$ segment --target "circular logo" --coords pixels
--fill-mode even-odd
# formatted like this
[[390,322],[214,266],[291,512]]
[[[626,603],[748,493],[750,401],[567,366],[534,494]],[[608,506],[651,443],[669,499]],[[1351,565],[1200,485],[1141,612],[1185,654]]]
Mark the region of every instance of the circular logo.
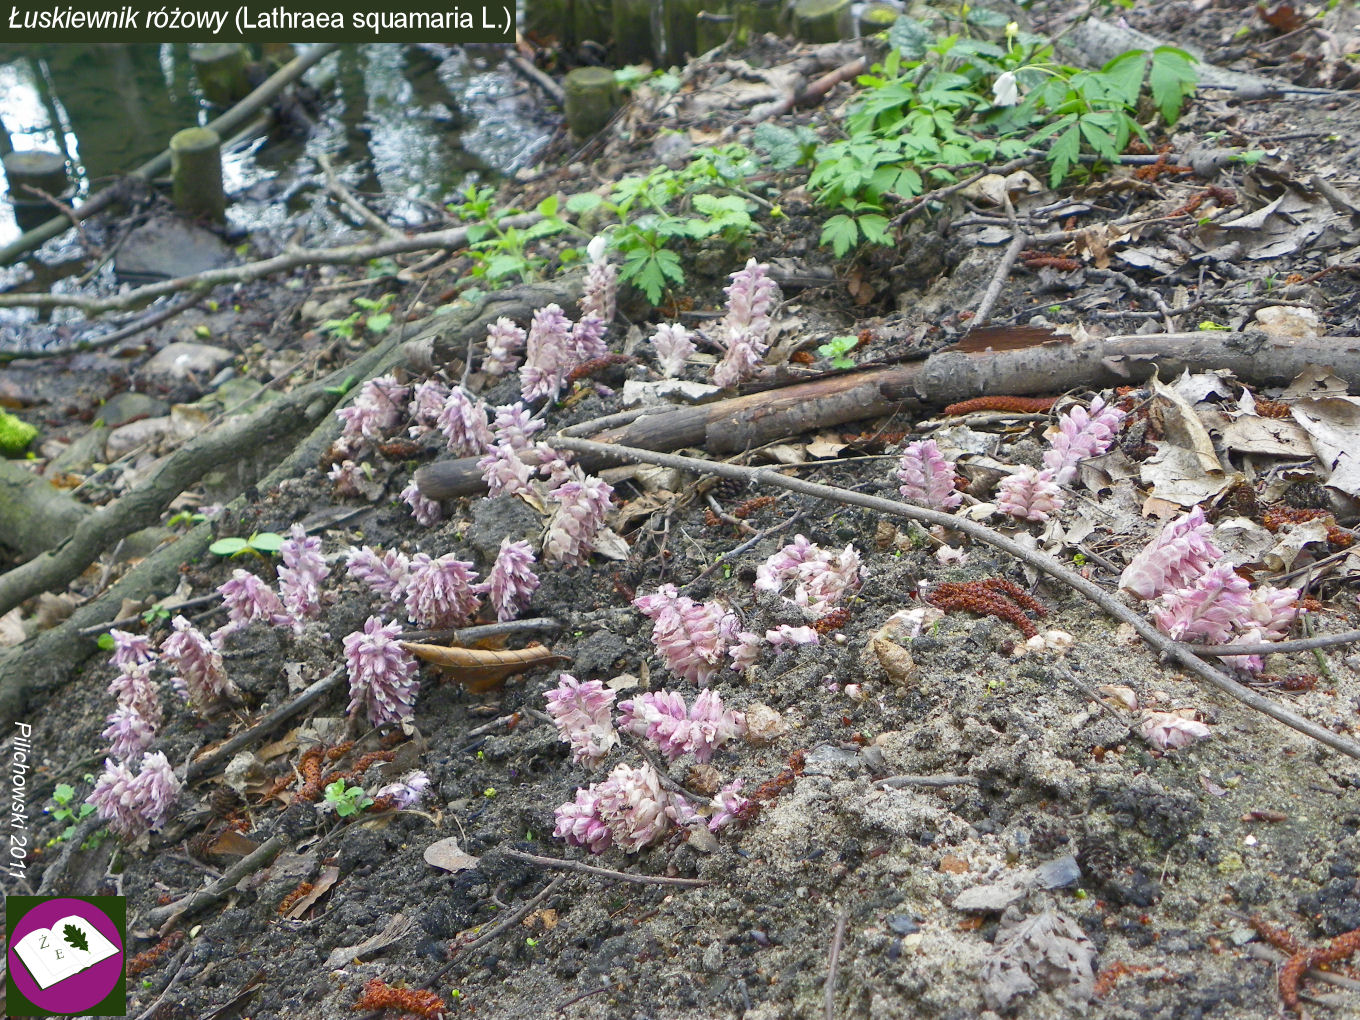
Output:
[[9,973],[19,993],[35,1007],[57,1013],[79,1014],[104,1001],[117,986],[123,972],[123,944],[118,928],[99,907],[80,899],[58,898],[46,900],[28,910],[12,929],[8,952]]

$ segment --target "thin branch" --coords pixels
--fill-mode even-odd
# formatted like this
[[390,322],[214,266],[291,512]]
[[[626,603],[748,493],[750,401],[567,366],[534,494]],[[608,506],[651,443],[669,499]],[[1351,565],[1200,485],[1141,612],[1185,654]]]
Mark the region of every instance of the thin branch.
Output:
[[828,974],[825,982],[824,1005],[824,1012],[825,1020],[835,1020],[835,987],[839,964],[839,959],[848,920],[848,911],[842,911],[837,919],[829,954]]
[[283,834],[277,834],[231,867],[215,882],[206,888],[195,891],[168,905],[151,910],[146,916],[146,923],[155,927],[162,936],[185,916],[194,913],[211,905],[227,895],[245,877],[269,865],[284,848],[288,838]]
[[325,174],[327,190],[331,192],[341,204],[385,237],[392,238],[402,237],[403,233],[383,220],[359,200],[337,175],[327,155],[323,152],[318,155],[318,163]]
[[637,884],[688,887],[704,887],[710,884],[709,880],[664,876],[657,876],[626,873],[598,867],[575,861],[531,854],[513,849],[505,849],[501,852],[515,859],[553,869],[584,874]]
[[1146,619],[1094,583],[1073,572],[1047,553],[1026,547],[981,524],[954,515],[787,476],[767,467],[756,469],[693,458],[558,436],[552,442],[560,449],[593,454],[603,458],[634,461],[786,488],[829,501],[853,505],[927,524],[951,528],[1006,553],[1080,592],[1115,619],[1128,624],[1165,659],[1176,661],[1222,693],[1350,757],[1360,760],[1360,744],[1333,732],[1256,693],[1204,661],[1183,644],[1164,635]]
[[805,518],[808,513],[801,511],[783,521],[757,533],[731,550],[723,553],[710,565],[683,586],[682,590],[689,588],[724,565],[730,564],[737,557],[756,545],[765,538],[791,527]]
[[945,788],[960,785],[978,785],[978,781],[975,777],[965,776],[939,775],[935,776],[915,775],[901,775],[878,781],[875,785],[881,789],[898,789],[910,787],[918,787],[930,789]]
[[1219,656],[1252,655],[1307,651],[1351,643],[1360,640],[1360,630],[1352,630],[1335,634],[1288,641],[1247,644],[1216,645],[1185,645],[1187,649],[1195,654]]

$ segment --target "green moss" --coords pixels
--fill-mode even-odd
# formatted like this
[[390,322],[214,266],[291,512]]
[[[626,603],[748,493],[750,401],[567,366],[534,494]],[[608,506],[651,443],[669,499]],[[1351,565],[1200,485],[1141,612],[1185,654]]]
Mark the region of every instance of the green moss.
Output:
[[39,433],[36,427],[0,409],[0,455],[15,457],[23,453],[29,444]]

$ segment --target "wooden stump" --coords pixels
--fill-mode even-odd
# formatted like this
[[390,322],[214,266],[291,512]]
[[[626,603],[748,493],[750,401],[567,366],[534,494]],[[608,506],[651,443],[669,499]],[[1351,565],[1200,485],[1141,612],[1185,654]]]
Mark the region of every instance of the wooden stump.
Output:
[[872,2],[864,5],[858,17],[859,32],[861,36],[869,36],[888,30],[903,13],[893,4],[881,2]]
[[800,40],[811,43],[832,43],[851,36],[853,32],[851,0],[798,0],[793,9],[792,20],[793,35]]
[[182,130],[174,135],[170,142],[174,202],[181,215],[191,219],[206,219],[218,222],[225,221],[225,197],[223,188],[220,143],[218,133],[208,128],[196,127]]
[[613,72],[607,68],[583,67],[571,71],[564,80],[566,119],[572,134],[579,139],[589,138],[605,126],[619,106],[619,95]]
[[219,106],[229,106],[241,100],[252,90],[247,73],[248,53],[246,46],[240,43],[207,43],[191,45],[190,58],[197,79],[205,97],[210,102]]
[[2,160],[10,198],[16,219],[23,230],[32,229],[57,212],[49,201],[34,191],[27,190],[29,185],[59,199],[69,197],[70,189],[66,158],[60,153],[41,150],[27,150],[6,154]]

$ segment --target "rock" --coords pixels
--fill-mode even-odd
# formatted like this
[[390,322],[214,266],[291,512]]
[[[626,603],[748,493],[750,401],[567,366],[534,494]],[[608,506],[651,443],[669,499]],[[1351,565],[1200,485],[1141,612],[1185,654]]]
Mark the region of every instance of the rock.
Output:
[[105,459],[109,461],[116,460],[144,444],[149,444],[154,447],[172,433],[173,425],[170,416],[142,419],[114,430],[109,434],[105,447]]
[[144,378],[169,384],[189,379],[209,377],[234,357],[233,353],[220,347],[194,342],[185,341],[170,344],[158,352],[141,367],[139,374]]
[[134,391],[123,391],[109,398],[100,410],[99,416],[109,428],[117,428],[139,419],[161,417],[169,413],[169,405],[164,401],[149,395]]
[[114,258],[115,271],[121,280],[134,283],[142,283],[191,275],[226,265],[233,261],[233,254],[230,248],[211,232],[176,218],[155,219],[132,231]]

